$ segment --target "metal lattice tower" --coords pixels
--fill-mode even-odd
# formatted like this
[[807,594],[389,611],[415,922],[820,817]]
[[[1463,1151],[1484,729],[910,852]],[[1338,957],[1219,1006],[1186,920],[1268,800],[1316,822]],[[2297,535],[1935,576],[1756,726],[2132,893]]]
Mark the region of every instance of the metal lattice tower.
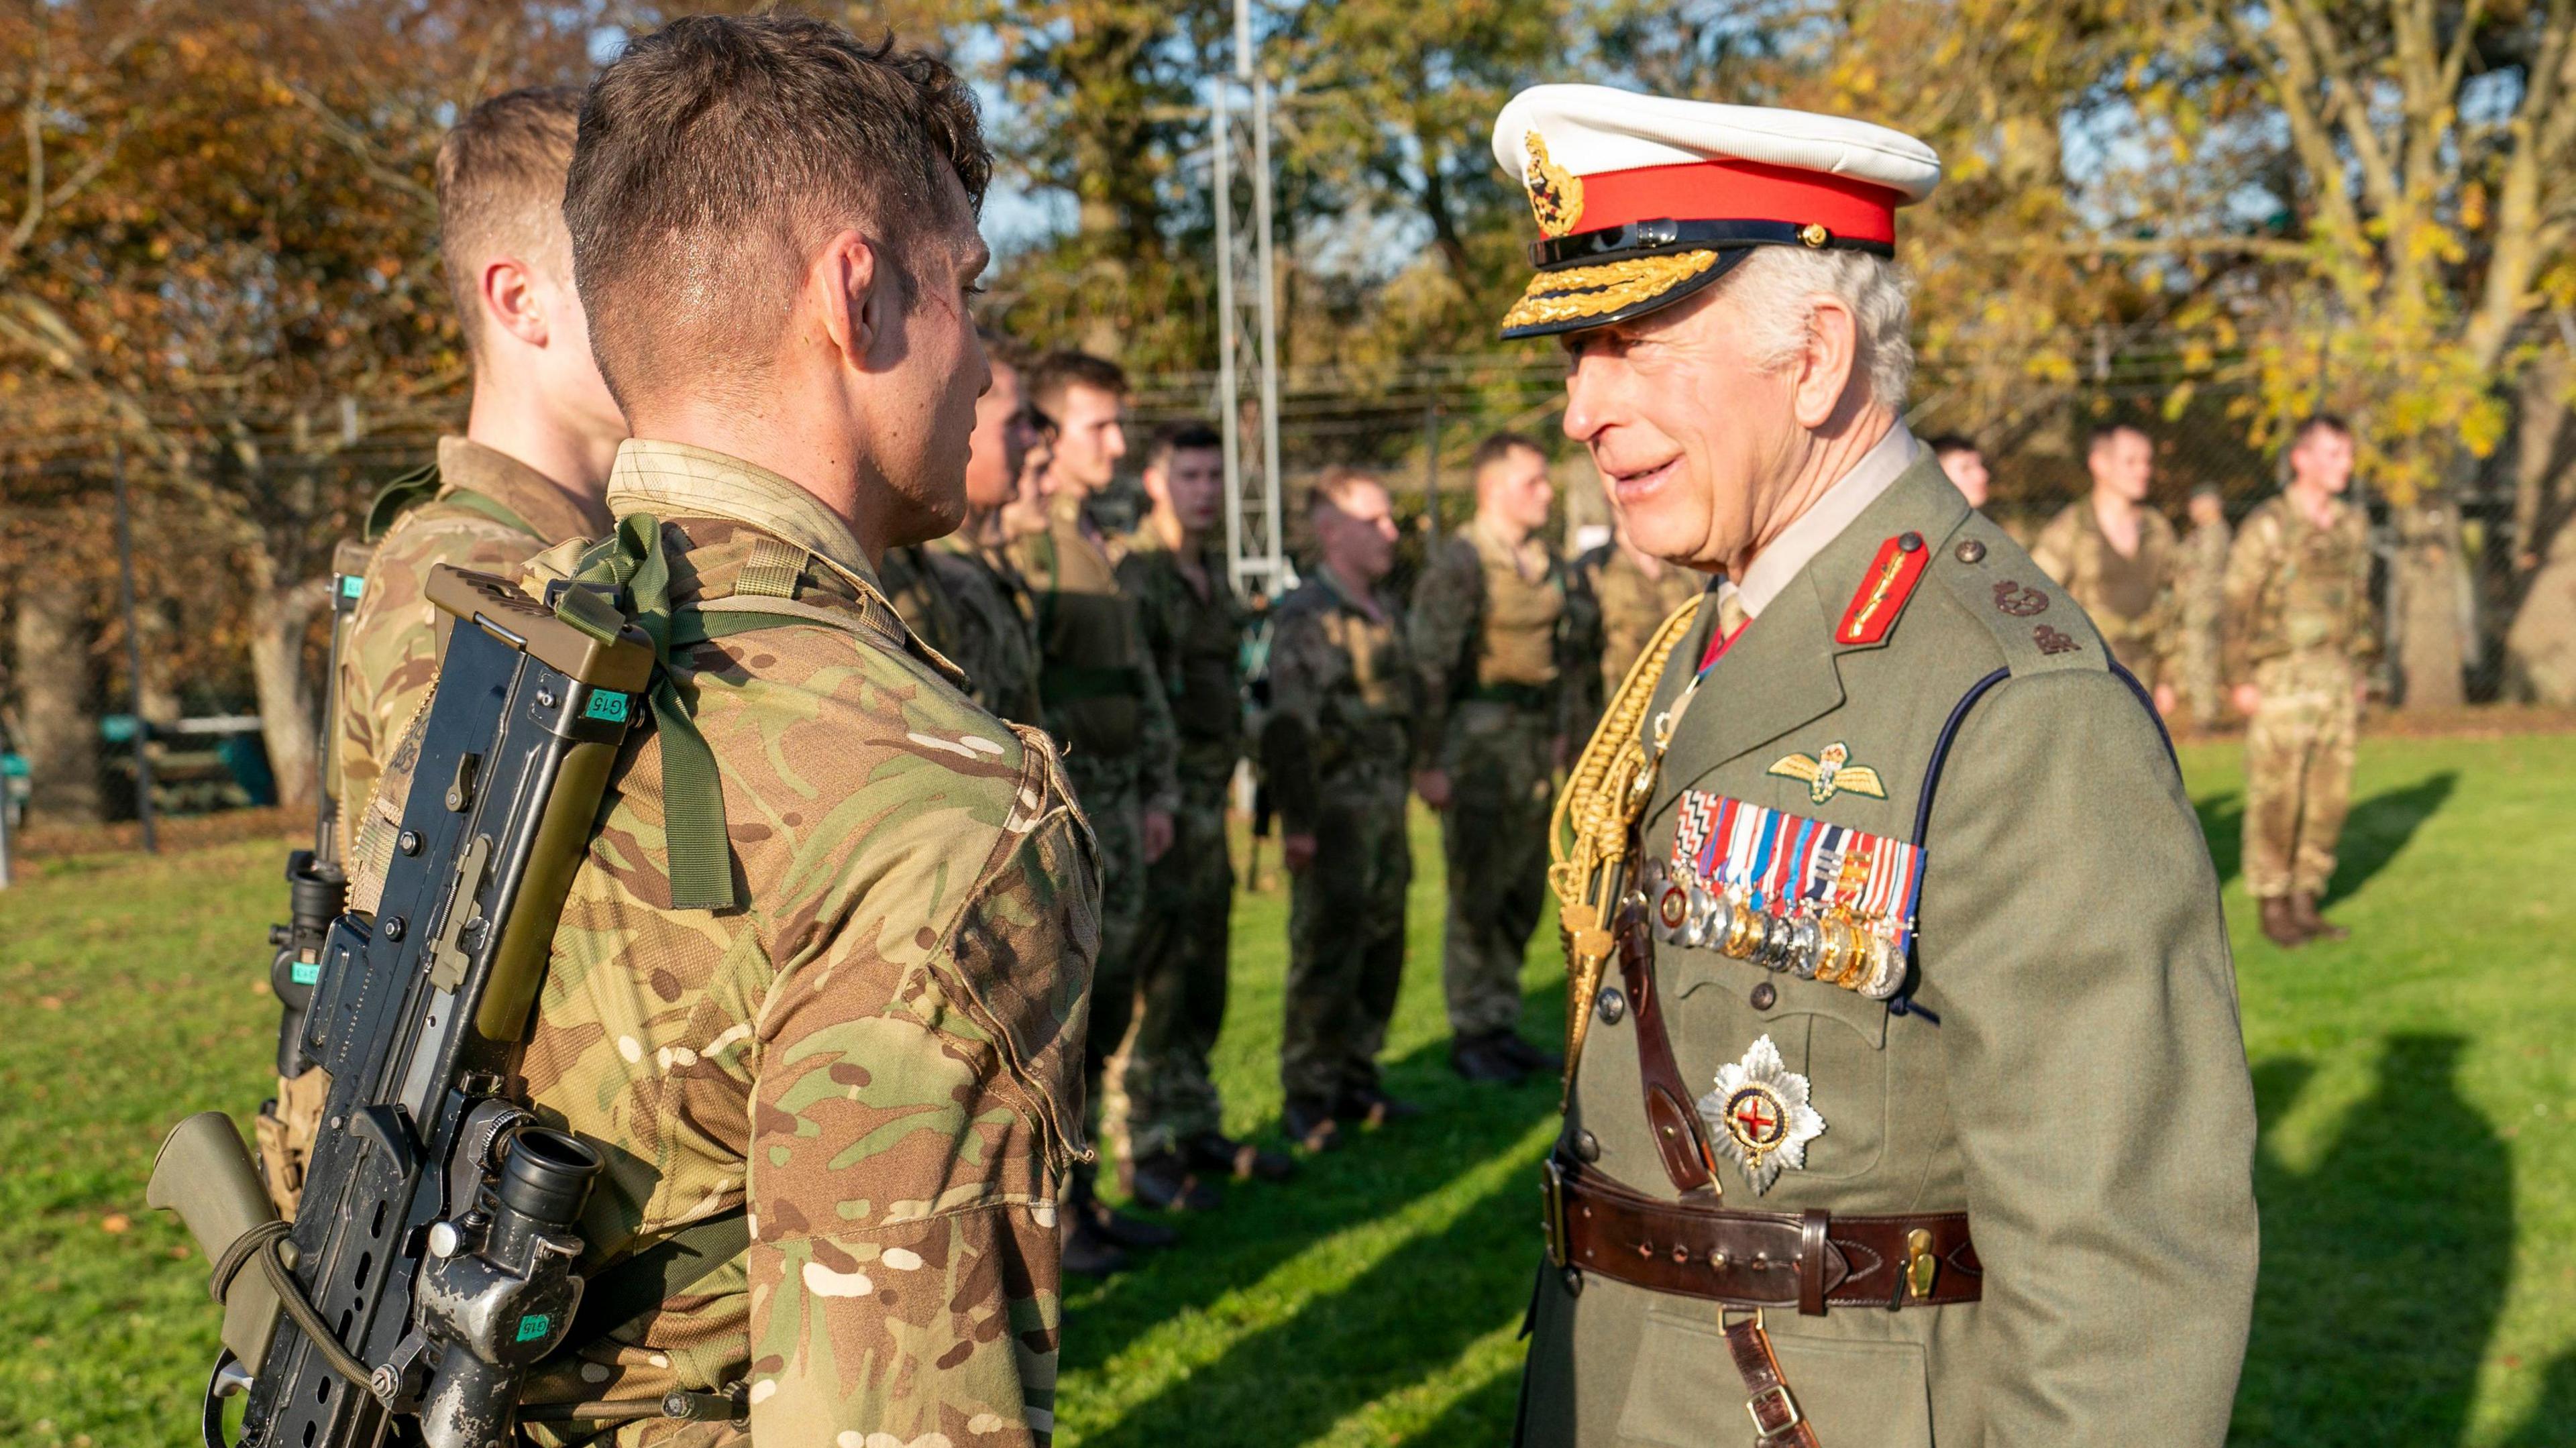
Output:
[[1223,437],[1227,494],[1226,521],[1230,580],[1239,593],[1275,596],[1285,580],[1279,476],[1277,342],[1273,252],[1270,88],[1255,62],[1249,0],[1235,0],[1234,70],[1211,80],[1212,198],[1218,256],[1220,351],[1213,410]]

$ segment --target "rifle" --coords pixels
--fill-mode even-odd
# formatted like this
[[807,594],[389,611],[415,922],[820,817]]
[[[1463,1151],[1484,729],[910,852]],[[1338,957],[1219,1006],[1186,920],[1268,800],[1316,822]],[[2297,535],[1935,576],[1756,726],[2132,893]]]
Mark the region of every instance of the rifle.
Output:
[[268,939],[274,950],[269,980],[281,1008],[277,1069],[280,1078],[299,1078],[312,1064],[301,1046],[305,1016],[317,981],[326,934],[345,906],[348,885],[341,861],[341,802],[336,797],[340,666],[372,551],[367,545],[344,540],[335,551],[332,590],[333,626],[321,713],[323,732],[319,750],[314,847],[291,853],[286,869],[290,906],[288,922],[271,926]]
[[380,1448],[405,1416],[426,1448],[483,1448],[510,1440],[523,1373],[565,1341],[584,1286],[572,1269],[584,1246],[573,1225],[602,1162],[592,1150],[502,1094],[542,980],[555,928],[618,751],[655,663],[650,639],[589,588],[562,584],[543,608],[496,578],[442,566],[431,571],[428,598],[453,620],[377,915],[340,914],[328,926],[294,1050],[331,1074],[325,1112],[292,1226],[275,1220],[238,1132],[221,1112],[183,1121],[162,1148],[146,1200],[179,1211],[215,1266],[214,1292],[226,1303],[224,1346],[205,1398],[204,1443],[224,1448],[221,1398],[247,1392],[239,1448]]

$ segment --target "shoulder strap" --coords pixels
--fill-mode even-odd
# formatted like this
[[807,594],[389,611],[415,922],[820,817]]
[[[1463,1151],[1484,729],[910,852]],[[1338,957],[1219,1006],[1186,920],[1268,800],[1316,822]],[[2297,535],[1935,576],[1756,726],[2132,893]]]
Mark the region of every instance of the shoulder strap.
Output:
[[542,531],[496,499],[482,493],[460,487],[444,495],[446,501],[480,514],[507,527],[537,538],[545,537]]
[[401,514],[436,496],[440,486],[439,470],[434,460],[398,476],[383,487],[371,502],[364,521],[362,536],[367,544],[378,542]]

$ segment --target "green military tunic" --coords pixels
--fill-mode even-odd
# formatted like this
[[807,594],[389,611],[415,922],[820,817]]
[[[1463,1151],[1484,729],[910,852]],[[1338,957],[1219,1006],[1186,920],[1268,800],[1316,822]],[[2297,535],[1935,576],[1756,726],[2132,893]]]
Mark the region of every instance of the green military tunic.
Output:
[[[1970,511],[1927,454],[1920,454],[1758,609],[1682,710],[1641,820],[1643,859],[1670,862],[1685,819],[1718,797],[1924,846],[1917,953],[1906,1009],[1699,947],[1654,938],[1648,969],[1682,1087],[1704,1093],[1769,1042],[1823,1127],[1764,1191],[1722,1156],[1714,1208],[1772,1213],[1968,1213],[1983,1300],[1889,1311],[1883,1301],[1808,1316],[1783,1305],[1765,1317],[1790,1392],[1827,1447],[2217,1445],[2224,1439],[2246,1337],[2258,1254],[2251,1173],[2256,1124],[2216,880],[2193,810],[2151,708],[2117,675],[2083,614],[1997,526]],[[1730,1359],[1716,1302],[1638,1287],[1580,1264],[1541,1271],[1519,1441],[1531,1445],[1701,1445],[1750,1441],[1744,1381]],[[1559,1160],[1662,1202],[1680,1199],[1645,1113],[1639,1011],[1597,1004],[1577,1062]],[[1890,547],[1911,538],[1927,564],[1883,639],[1844,644],[1838,631]],[[1670,657],[1646,719],[1668,713],[1692,680],[1720,610],[1707,602]],[[1896,1268],[1845,1254],[1853,1271],[1895,1285]],[[1655,1256],[1669,1245],[1619,1239],[1602,1250]]]
[[2337,500],[2324,527],[2311,522],[2285,495],[2267,499],[2245,519],[2229,557],[2225,578],[2228,678],[2257,687],[2259,698],[2245,747],[2248,778],[2242,857],[2247,887],[2259,899],[2323,895],[2334,873],[2338,837],[2348,811],[2359,713],[2359,690],[2379,646],[2369,587],[2372,560],[2367,521],[2358,507]]
[[1556,742],[1588,721],[1592,648],[1569,625],[1566,572],[1551,545],[1537,535],[1510,545],[1481,517],[1436,548],[1414,592],[1407,632],[1422,685],[1423,727],[1440,744],[1436,762],[1449,775],[1453,795],[1442,821],[1449,886],[1442,977],[1452,1028],[1461,1039],[1512,1030],[1520,1017],[1522,958],[1544,907],[1547,825],[1553,804]]
[[1251,616],[1230,586],[1222,555],[1205,549],[1199,560],[1205,594],[1183,573],[1177,556],[1150,524],[1127,537],[1117,573],[1122,590],[1136,600],[1141,626],[1175,724],[1180,801],[1171,848],[1148,867],[1145,910],[1136,953],[1138,1015],[1109,1072],[1106,1118],[1122,1124],[1132,1156],[1176,1149],[1191,1137],[1221,1130],[1221,1102],[1208,1065],[1226,1010],[1229,927],[1233,882],[1226,831],[1227,794],[1244,746],[1243,641]]
[[1284,835],[1313,835],[1318,846],[1311,866],[1293,878],[1281,1066],[1285,1096],[1328,1109],[1346,1095],[1378,1089],[1377,1061],[1400,986],[1411,856],[1407,832],[1408,773],[1429,763],[1416,675],[1400,614],[1391,598],[1352,587],[1320,565],[1275,611],[1268,660],[1271,701],[1262,732],[1264,765]]

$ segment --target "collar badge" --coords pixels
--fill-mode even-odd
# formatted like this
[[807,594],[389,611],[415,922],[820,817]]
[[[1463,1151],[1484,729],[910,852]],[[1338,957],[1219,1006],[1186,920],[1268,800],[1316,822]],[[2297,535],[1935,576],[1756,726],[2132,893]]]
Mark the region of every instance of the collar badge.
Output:
[[1741,1061],[1722,1066],[1715,1077],[1716,1089],[1696,1102],[1698,1112],[1716,1132],[1718,1149],[1739,1164],[1756,1194],[1765,1193],[1784,1167],[1803,1168],[1806,1145],[1826,1130],[1826,1121],[1810,1104],[1810,1081],[1803,1075],[1788,1071],[1773,1040],[1766,1034],[1753,1043]]
[[1841,791],[1879,800],[1887,799],[1884,783],[1874,768],[1850,763],[1851,752],[1845,742],[1836,741],[1825,746],[1818,757],[1793,752],[1770,765],[1765,774],[1807,782],[1810,800],[1813,804],[1823,805]]

